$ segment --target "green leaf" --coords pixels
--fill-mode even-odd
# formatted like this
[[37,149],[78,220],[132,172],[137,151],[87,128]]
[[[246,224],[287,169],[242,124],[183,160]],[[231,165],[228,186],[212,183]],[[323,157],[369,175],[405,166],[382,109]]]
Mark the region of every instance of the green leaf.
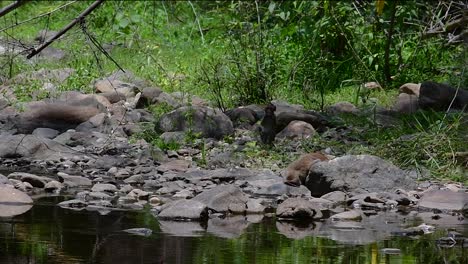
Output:
[[119,25],[121,28],[125,28],[129,25],[130,21],[126,18],[122,18],[124,19],[120,20]]
[[271,2],[268,8],[269,12],[272,13],[273,13],[276,6],[277,5],[273,2]]

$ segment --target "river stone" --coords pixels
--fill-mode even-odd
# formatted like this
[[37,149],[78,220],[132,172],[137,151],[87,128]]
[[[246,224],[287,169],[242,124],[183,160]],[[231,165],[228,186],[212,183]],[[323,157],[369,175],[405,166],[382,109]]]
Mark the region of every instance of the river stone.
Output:
[[117,187],[115,185],[111,184],[97,183],[91,189],[92,192],[103,192],[114,193],[118,191]]
[[2,174],[0,172],[0,184],[8,184],[10,183],[8,178]]
[[323,217],[320,209],[316,204],[312,203],[308,200],[301,198],[289,198],[279,205],[276,212],[276,216],[280,218],[293,219],[319,219]]
[[226,111],[226,115],[229,117],[232,122],[234,127],[239,128],[248,128],[255,124],[259,119],[259,118],[255,111],[251,109],[244,107],[239,107]]
[[207,212],[208,207],[203,203],[192,199],[193,200],[179,200],[169,203],[164,206],[162,210],[159,214],[158,217],[162,219],[183,220],[187,219],[192,220],[198,220],[207,217]]
[[335,191],[326,194],[320,197],[320,198],[328,200],[334,203],[344,203],[346,202],[347,194],[341,191]]
[[9,187],[0,185],[0,217],[10,217],[21,214],[29,210],[32,206],[33,200],[25,193],[19,190]]
[[62,172],[58,172],[57,175],[59,179],[60,182],[64,184],[64,185],[72,188],[75,187],[82,186],[80,187],[92,186],[92,182],[90,179],[80,176],[73,176]]
[[47,192],[51,193],[57,190],[59,190],[63,188],[63,186],[60,182],[53,180],[45,184],[44,189]]
[[448,190],[436,190],[434,191],[430,191],[425,193],[423,197],[420,200],[418,204],[419,207],[425,209],[437,209],[443,211],[457,211],[461,212],[462,211],[468,215],[468,193],[457,192],[453,192]]
[[331,216],[330,218],[333,220],[337,220],[354,221],[359,221],[362,219],[362,215],[360,211],[356,210],[351,210],[349,211],[348,211],[336,214]]
[[48,128],[37,128],[32,132],[32,136],[33,135],[44,138],[52,139],[56,137],[59,133],[60,132],[54,129]]
[[242,191],[239,187],[232,185],[220,185],[212,189],[205,191],[193,198],[193,200],[201,202],[207,205],[207,207],[217,212],[229,212],[231,207],[234,209],[243,208],[244,213],[246,209],[246,204],[248,201],[248,197]]
[[163,172],[163,173],[168,171],[181,172],[186,172],[189,168],[191,166],[191,162],[190,161],[177,159],[178,160],[173,160],[162,164],[156,168],[159,172]]
[[15,172],[8,175],[8,178],[13,179],[21,180],[21,181],[30,183],[33,187],[42,188],[44,188],[45,184],[50,181],[52,180],[46,177],[43,177],[28,173],[20,172]]
[[416,187],[415,179],[408,173],[400,169],[394,165],[378,157],[369,155],[349,155],[336,158],[327,162],[320,162],[311,167],[309,176],[307,177],[305,185],[311,190],[312,196],[321,196],[332,191],[340,191],[351,192],[364,190],[370,192],[378,192],[391,191],[398,188],[410,189]]
[[4,186],[0,186],[0,204],[32,204],[33,200],[25,193],[10,187]]
[[260,199],[249,199],[247,203],[246,204],[247,207],[246,212],[249,213],[256,213],[261,214],[265,212],[266,207],[261,203],[263,201]]
[[283,130],[278,133],[276,137],[280,139],[292,139],[290,140],[299,139],[303,139],[308,138],[314,135],[316,132],[313,126],[310,124],[306,122],[297,120],[294,120],[289,123]]
[[345,113],[350,114],[357,114],[359,111],[356,106],[349,102],[343,101],[345,102],[338,102],[326,108],[326,112],[334,116],[336,115]]
[[192,106],[187,106],[185,107],[181,107],[175,110],[165,114],[161,117],[158,124],[159,130],[164,132],[175,131],[190,131],[195,134],[200,133],[202,137],[221,139],[225,136],[233,134],[234,131],[232,122],[221,110],[208,107]]

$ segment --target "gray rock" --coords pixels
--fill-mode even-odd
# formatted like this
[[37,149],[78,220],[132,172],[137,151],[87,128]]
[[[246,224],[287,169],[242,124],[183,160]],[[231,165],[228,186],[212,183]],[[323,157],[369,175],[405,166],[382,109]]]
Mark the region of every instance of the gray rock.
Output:
[[80,176],[73,176],[62,172],[58,172],[57,175],[60,182],[64,184],[64,186],[71,187],[69,188],[79,187],[83,187],[92,186],[92,182],[90,179]]
[[341,191],[335,191],[326,194],[320,197],[320,198],[328,200],[334,203],[344,203],[346,202],[347,194]]
[[220,185],[212,189],[205,191],[193,198],[193,200],[201,202],[207,205],[208,208],[213,210],[217,212],[228,212],[232,209],[238,211],[239,208],[243,208],[244,213],[246,210],[246,204],[248,201],[248,197],[243,193],[239,187],[232,185]]
[[170,171],[177,172],[186,172],[189,168],[191,166],[191,162],[186,160],[176,159],[178,160],[173,160],[162,164],[156,168],[159,172],[166,172]]
[[202,219],[207,217],[207,211],[208,207],[204,203],[193,200],[178,200],[167,204],[163,207],[161,212],[159,213],[158,217],[162,219],[181,220],[197,220]]
[[44,189],[45,191],[50,193],[61,190],[63,187],[63,185],[59,182],[54,180],[45,184]]
[[291,121],[283,130],[278,133],[276,137],[280,139],[303,139],[308,138],[314,135],[316,132],[313,126],[307,122],[295,120],[296,121]]
[[326,108],[326,112],[332,115],[343,114],[343,113],[352,114],[357,114],[359,111],[352,103],[348,102],[338,102]]
[[16,189],[10,187],[4,186],[0,186],[0,204],[32,204],[33,200],[25,193]]
[[362,215],[360,211],[356,210],[351,210],[349,211],[348,211],[336,214],[331,216],[330,218],[333,220],[337,220],[342,221],[342,220],[349,221],[358,221],[362,220]]
[[32,135],[39,136],[37,137],[52,139],[56,137],[59,133],[60,132],[54,129],[48,128],[36,128],[32,133]]
[[114,193],[118,191],[117,187],[115,185],[111,184],[97,183],[99,184],[96,184],[90,189],[94,192],[101,192]]
[[316,204],[312,203],[308,200],[301,198],[289,198],[279,205],[276,212],[277,217],[281,218],[290,219],[319,219],[323,217],[321,210],[317,206]]
[[262,204],[262,200],[258,199],[249,199],[247,203],[246,204],[247,207],[246,212],[248,213],[252,213],[261,214],[265,212],[266,207]]
[[258,115],[257,114],[254,110],[244,107],[239,107],[226,111],[226,115],[229,117],[232,122],[234,127],[237,128],[249,128],[256,123],[259,119]]
[[14,179],[29,183],[34,187],[40,188],[44,188],[45,184],[51,180],[50,178],[39,176],[33,174],[21,172],[15,172],[8,175],[9,180],[10,179]]
[[337,158],[326,162],[321,162],[317,163],[310,169],[310,173],[306,180],[305,185],[310,189],[313,196],[320,196],[335,190],[351,192],[358,190],[365,190],[370,192],[374,191],[378,192],[389,191],[399,188],[414,188],[416,185],[415,180],[409,174],[390,163],[376,156],[364,155],[349,155]]
[[9,187],[0,185],[0,217],[10,217],[22,214],[27,211],[31,209],[33,201],[27,194],[19,190]]
[[71,157],[76,155],[80,155],[80,153],[55,141],[30,135],[23,135],[8,135],[0,137],[0,158],[19,157],[25,157],[40,160],[59,160],[65,157]]
[[181,107],[162,116],[159,121],[158,126],[160,130],[164,132],[175,131],[191,131],[194,133],[201,133],[201,136],[208,138],[213,138],[220,139],[226,136],[234,133],[233,126],[231,120],[223,113],[220,110],[207,107],[201,107],[195,106],[193,107]]
[[464,213],[468,214],[468,193],[457,192],[453,192],[448,190],[434,190],[436,191],[431,191],[424,193],[424,196],[420,200],[418,204],[419,207],[425,209],[437,209],[443,211],[443,212],[448,211],[455,211],[460,212],[464,211]]

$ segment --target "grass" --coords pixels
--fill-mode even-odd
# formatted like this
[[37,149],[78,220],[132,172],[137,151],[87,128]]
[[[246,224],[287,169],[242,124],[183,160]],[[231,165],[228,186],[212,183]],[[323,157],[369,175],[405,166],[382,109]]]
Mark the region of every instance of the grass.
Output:
[[[167,92],[181,91],[211,100],[215,98],[212,91],[200,83],[200,67],[212,58],[226,59],[230,44],[225,40],[227,28],[231,28],[232,17],[224,13],[195,11],[207,30],[204,34],[204,44],[195,19],[195,14],[189,5],[179,2],[172,3],[144,1],[108,1],[87,19],[87,31],[103,44],[112,43],[117,45],[109,52],[113,59],[123,68],[131,71],[137,76],[150,81]],[[255,144],[248,146],[244,154],[264,164],[271,163],[267,160],[276,160],[284,163],[294,158],[291,154],[300,151],[313,151],[331,147],[341,154],[375,154],[405,168],[428,169],[437,179],[451,179],[467,183],[466,164],[457,160],[456,153],[467,152],[466,124],[461,115],[445,115],[436,113],[421,113],[402,120],[398,126],[384,129],[378,127],[367,117],[340,116],[345,125],[353,129],[354,135],[359,141],[348,144],[319,136],[294,144],[276,146],[272,151]],[[288,80],[274,84],[273,98],[304,105],[308,109],[320,109],[322,95],[325,106],[344,101],[352,102],[361,107],[372,107],[375,102],[381,106],[391,106],[398,92],[395,88],[370,92],[368,102],[364,105],[358,95],[359,84],[370,80],[362,80],[368,73],[364,72],[354,80],[341,80],[358,62],[347,64],[343,61],[334,69],[319,66],[311,64],[310,74],[316,76],[320,82],[290,87]],[[58,86],[59,91],[74,90],[93,93],[92,82],[117,70],[117,66],[96,50],[80,28],[76,27],[51,46],[65,50],[68,56],[62,61],[39,61],[32,63],[16,56],[9,64],[7,56],[0,57],[0,64],[12,67],[1,67],[0,76],[10,77],[21,73],[45,68],[49,69],[72,68],[76,71],[66,82]],[[13,37],[30,44],[41,29],[59,30],[87,6],[89,1],[72,4],[60,11],[17,27],[0,32],[0,36],[5,40]],[[0,29],[13,25],[17,21],[23,21],[41,13],[51,11],[59,5],[56,1],[42,1],[27,4],[0,20]],[[421,54],[422,58],[413,60],[414,65],[406,70],[405,78],[411,77],[415,83],[430,77],[440,81],[447,77],[448,73],[418,72],[419,66],[424,64],[426,54]],[[290,51],[295,47],[272,43],[279,59],[275,66],[278,73],[284,73],[286,68],[295,63],[293,56],[299,51]],[[142,138],[163,149],[178,149],[180,144],[162,142],[151,123],[137,137]],[[458,62],[452,60],[457,49],[438,49],[439,43],[433,42],[431,48],[438,51],[435,55],[442,68],[455,68]],[[20,102],[32,100],[31,93],[43,85],[34,80],[13,86]],[[162,106],[148,108],[157,118],[171,109]],[[232,83],[226,81],[223,93],[227,98],[229,107],[236,104],[229,97]],[[339,83],[334,87],[327,87],[331,83]],[[278,80],[285,76],[275,76]],[[40,99],[47,94],[39,94]]]

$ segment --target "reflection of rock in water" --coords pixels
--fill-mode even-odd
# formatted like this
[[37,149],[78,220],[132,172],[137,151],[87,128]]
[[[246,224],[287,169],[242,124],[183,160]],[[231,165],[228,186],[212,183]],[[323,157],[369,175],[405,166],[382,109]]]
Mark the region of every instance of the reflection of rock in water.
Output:
[[0,204],[0,217],[10,217],[22,214],[26,212],[32,208],[32,204],[13,205],[9,204]]
[[321,228],[322,224],[321,222],[310,222],[304,223],[288,221],[289,222],[280,221],[276,221],[276,227],[280,233],[288,238],[295,239],[302,239],[308,236],[317,236]]
[[224,218],[210,218],[208,222],[208,226],[207,231],[217,236],[225,238],[234,238],[239,237],[250,224],[245,216],[237,215]]
[[200,236],[205,232],[205,228],[203,228],[199,222],[189,222],[175,221],[171,221],[159,220],[159,225],[162,232],[165,233],[175,236],[184,237],[195,237]]

